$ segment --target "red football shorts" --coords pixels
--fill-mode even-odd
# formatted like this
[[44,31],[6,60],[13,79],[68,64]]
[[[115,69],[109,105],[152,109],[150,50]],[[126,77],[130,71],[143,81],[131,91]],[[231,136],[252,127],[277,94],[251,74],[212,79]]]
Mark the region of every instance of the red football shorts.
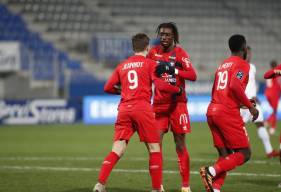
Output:
[[[190,123],[189,116],[186,103],[175,103],[177,104],[169,105],[171,106],[167,109],[166,105],[157,105],[153,106],[155,114],[157,126],[158,129],[164,132],[168,132],[170,130],[174,133],[181,134],[186,133],[190,133]],[[164,109],[166,110],[161,110]]]
[[153,112],[151,111],[126,111],[122,112],[119,112],[117,118],[115,125],[114,141],[119,140],[125,140],[129,141],[129,140],[136,130],[139,136],[140,140],[140,141],[150,143],[159,143],[160,141],[160,133],[158,129],[156,127],[155,116]]
[[230,149],[244,148],[249,147],[249,140],[247,132],[245,126],[244,128],[244,123],[240,115],[235,115],[235,116],[228,114],[224,114],[222,115],[213,115],[207,116],[207,121],[213,137],[214,145],[215,146],[219,148],[226,147]]

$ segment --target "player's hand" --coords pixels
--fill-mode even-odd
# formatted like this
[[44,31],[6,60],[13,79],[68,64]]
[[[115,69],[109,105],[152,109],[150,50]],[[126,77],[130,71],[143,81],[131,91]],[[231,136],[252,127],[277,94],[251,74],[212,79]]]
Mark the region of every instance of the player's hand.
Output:
[[274,74],[281,76],[281,70],[279,69],[275,69],[274,72]]
[[175,95],[179,96],[182,95],[184,90],[183,87],[179,87],[179,92]]
[[116,93],[119,94],[121,94],[121,85],[119,84],[115,84],[117,85],[114,85],[115,90],[116,88]]
[[163,73],[167,73],[171,75],[175,73],[175,67],[170,65],[168,62],[160,62],[156,67],[156,74],[159,78]]
[[253,106],[249,108],[249,110],[252,116],[253,116],[252,121],[254,121],[258,118],[259,114],[259,111]]
[[251,99],[250,100],[250,101],[255,108],[256,106],[256,100],[257,99],[253,98]]

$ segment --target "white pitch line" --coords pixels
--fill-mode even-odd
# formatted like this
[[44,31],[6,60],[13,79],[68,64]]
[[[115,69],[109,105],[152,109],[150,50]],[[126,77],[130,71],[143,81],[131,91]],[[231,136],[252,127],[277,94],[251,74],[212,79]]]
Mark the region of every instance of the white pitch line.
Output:
[[[8,169],[9,170],[18,170],[45,171],[68,171],[87,172],[98,172],[101,170],[98,168],[90,168],[66,167],[59,167],[39,166],[8,166],[3,165],[5,166],[0,166],[0,170]],[[250,173],[233,172],[228,174],[228,175],[237,176],[258,177],[281,177],[281,174],[264,174]],[[128,169],[113,169],[113,172],[132,173],[148,173],[148,170]],[[178,171],[170,170],[164,170],[163,173],[166,174],[178,174]],[[197,171],[191,171],[190,173],[193,175],[199,175],[199,172]]]
[[[9,161],[97,161],[101,160],[100,161],[104,159],[104,157],[0,157],[0,160]],[[280,163],[278,162],[269,161],[263,160],[251,160],[246,164],[257,164],[276,165]],[[141,157],[137,157],[127,158],[125,156],[124,161],[146,161],[149,159]],[[191,158],[191,161],[194,162],[213,162],[216,160],[214,159],[205,159],[195,158]],[[164,161],[177,161],[177,159],[175,158],[164,158]]]

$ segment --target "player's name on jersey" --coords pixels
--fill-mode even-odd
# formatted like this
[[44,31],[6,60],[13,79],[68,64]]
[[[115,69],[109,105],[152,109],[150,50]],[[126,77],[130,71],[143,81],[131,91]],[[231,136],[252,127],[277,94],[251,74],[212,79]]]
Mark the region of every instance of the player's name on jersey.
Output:
[[143,66],[143,62],[130,62],[132,63],[128,63],[123,66],[122,70],[124,70],[134,68],[141,68]]
[[230,68],[232,66],[233,62],[228,62],[224,63],[219,66],[219,70],[222,69]]

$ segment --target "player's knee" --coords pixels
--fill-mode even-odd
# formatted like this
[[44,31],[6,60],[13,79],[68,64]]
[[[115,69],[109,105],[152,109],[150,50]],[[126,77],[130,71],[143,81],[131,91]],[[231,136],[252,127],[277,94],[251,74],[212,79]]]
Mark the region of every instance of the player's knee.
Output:
[[147,143],[148,149],[150,153],[159,152],[161,151],[160,144],[158,143]]
[[115,141],[112,148],[112,151],[118,155],[120,158],[124,153],[126,149],[127,145],[127,144],[125,140],[118,140],[120,141]]

